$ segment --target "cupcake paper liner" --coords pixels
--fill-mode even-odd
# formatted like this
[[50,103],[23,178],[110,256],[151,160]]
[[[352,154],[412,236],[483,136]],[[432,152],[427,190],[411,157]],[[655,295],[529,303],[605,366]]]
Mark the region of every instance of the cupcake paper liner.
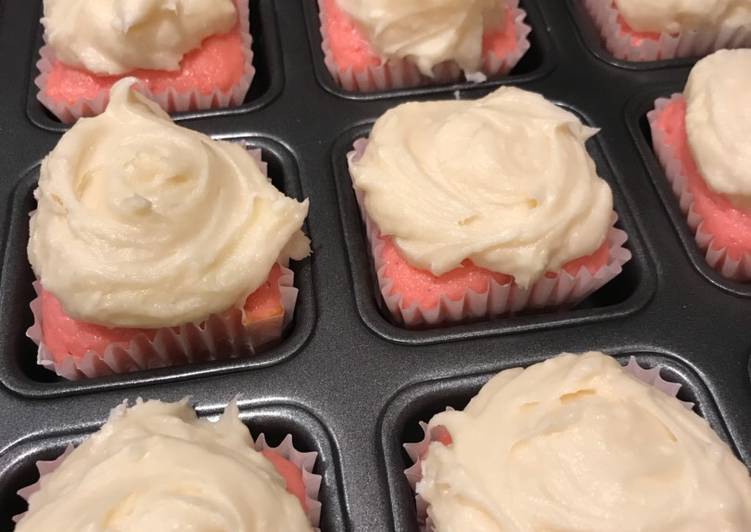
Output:
[[612,0],[583,0],[584,5],[598,29],[608,51],[619,59],[631,61],[649,61],[702,56],[723,48],[738,48],[751,46],[751,27],[739,27],[735,28],[723,27],[703,27],[674,34],[660,33],[657,39],[644,39],[637,45],[631,42],[631,36],[623,32],[618,21],[619,13]]
[[[237,13],[239,18],[245,64],[242,77],[227,91],[216,89],[209,93],[204,93],[197,89],[186,91],[179,91],[171,87],[164,91],[154,92],[142,80],[135,84],[136,89],[168,112],[178,112],[233,107],[241,105],[251,85],[255,72],[253,64],[252,38],[250,32],[248,0],[236,0]],[[78,118],[96,116],[104,111],[109,101],[109,89],[101,89],[94,98],[82,98],[72,104],[50,98],[45,91],[48,76],[55,60],[54,50],[45,43],[40,50],[40,58],[36,64],[39,74],[33,81],[38,88],[37,99],[64,124],[73,124]]]
[[[42,320],[40,292],[41,284],[39,280],[33,282],[37,296],[29,303],[35,320],[25,335],[38,345],[37,363],[66,379],[75,380],[185,364],[196,362],[234,358],[255,354],[265,347],[279,339],[293,318],[298,292],[294,285],[294,272],[281,263],[282,272],[278,282],[283,315],[243,324],[243,315],[240,309],[213,315],[201,322],[189,323],[177,327],[157,329],[151,338],[143,334],[136,336],[127,346],[109,345],[102,354],[91,350],[79,358],[70,356],[57,363],[51,353],[42,341]],[[264,175],[268,175],[266,162],[262,160],[261,150],[252,149],[247,142],[241,141]]]
[[294,447],[292,434],[288,434],[277,447],[272,447],[267,444],[264,433],[255,440],[255,449],[260,452],[267,449],[281,456],[295,465],[302,472],[302,476],[306,492],[306,514],[311,525],[317,530],[320,522],[321,504],[318,497],[323,476],[313,473],[313,469],[318,456],[316,452],[300,452]]
[[[407,327],[433,326],[482,318],[490,318],[502,315],[511,315],[522,311],[536,309],[551,309],[576,305],[621,273],[623,265],[631,259],[631,252],[623,246],[628,238],[626,233],[612,225],[606,236],[609,248],[607,264],[594,273],[583,267],[574,275],[562,270],[552,277],[544,276],[526,289],[514,283],[500,284],[492,279],[486,292],[476,292],[469,289],[456,301],[442,295],[438,305],[428,308],[422,307],[416,302],[408,306],[404,304],[402,296],[392,292],[392,280],[387,277],[382,259],[384,246],[380,231],[374,221],[366,214],[361,193],[356,192],[361,215],[364,222],[383,302],[393,317]],[[368,141],[360,138],[354,145],[354,150],[348,154],[349,161],[355,160],[361,156]],[[614,211],[612,224],[616,223],[617,215]]]
[[[306,493],[306,515],[312,527],[317,531],[320,522],[321,504],[318,497],[323,476],[312,472],[318,456],[316,452],[300,452],[294,447],[292,434],[288,434],[277,447],[271,447],[267,442],[263,433],[254,442],[254,449],[259,452],[269,450],[291,462],[301,471]],[[17,493],[27,504],[32,494],[40,490],[42,479],[56,469],[73,450],[74,446],[68,446],[60,456],[50,461],[37,461],[35,465],[40,478],[34,483],[21,489]],[[26,512],[13,516],[13,520],[16,524]]]
[[[403,447],[412,462],[411,466],[403,471],[415,495],[415,500],[420,532],[430,532],[433,528],[427,512],[427,503],[416,491],[416,486],[422,477],[422,462],[428,451],[430,443],[437,440],[435,429],[431,432],[427,423],[421,421],[419,425],[423,432],[423,438],[417,442],[404,443]],[[661,375],[661,368],[657,366],[650,368],[641,367],[635,357],[631,356],[627,364],[624,368],[631,375],[648,385],[653,386],[670,397],[677,397],[681,388],[680,384],[665,380]],[[687,409],[693,409],[693,403],[680,401]],[[449,407],[445,410],[454,410]]]
[[693,196],[688,187],[688,180],[681,162],[674,153],[661,130],[655,124],[657,118],[669,104],[683,99],[683,94],[677,93],[668,98],[658,98],[655,102],[655,108],[647,114],[652,134],[653,146],[658,158],[675,195],[679,201],[681,209],[686,215],[688,224],[694,233],[696,242],[700,250],[704,252],[707,263],[724,277],[731,280],[742,282],[751,280],[751,253],[745,253],[736,258],[731,257],[728,249],[714,243],[714,236],[705,228],[703,217],[695,211]]
[[[351,68],[339,69],[333,57],[324,24],[327,14],[324,0],[318,0],[324,62],[328,70],[338,85],[347,91],[360,92],[369,92],[416,87],[421,85],[442,84],[459,81],[464,73],[454,61],[443,62],[434,67],[432,78],[423,75],[412,60],[395,58],[386,60],[379,66],[371,66],[357,73]],[[466,80],[474,82],[483,82],[489,77],[507,74],[520,60],[530,47],[528,36],[532,29],[524,21],[527,13],[519,7],[519,0],[508,0],[507,4],[511,10],[516,34],[516,48],[506,56],[498,56],[492,53],[484,54],[482,72],[470,73],[465,74]]]

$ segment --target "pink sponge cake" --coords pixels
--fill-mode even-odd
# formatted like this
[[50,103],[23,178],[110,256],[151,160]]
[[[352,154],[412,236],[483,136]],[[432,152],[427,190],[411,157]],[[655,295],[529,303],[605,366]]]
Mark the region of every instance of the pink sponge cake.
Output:
[[744,102],[751,87],[751,51],[747,50],[718,51],[697,63],[691,73],[684,94],[677,94],[668,99],[659,99],[649,117],[655,150],[695,234],[697,243],[705,253],[709,264],[728,278],[743,281],[751,280],[751,143],[751,116]]
[[743,48],[751,45],[751,5],[745,0],[704,0],[700,2],[685,2],[681,0],[661,0],[657,2],[645,2],[641,0],[582,0],[599,31],[608,50],[617,58],[632,61],[651,61],[677,58],[702,56],[722,48]]
[[[422,270],[410,265],[401,254],[391,238],[378,235],[382,243],[377,246],[380,251],[378,259],[381,265],[379,274],[390,281],[390,286],[386,295],[390,296],[399,295],[401,312],[414,306],[425,309],[436,309],[442,300],[459,301],[465,296],[468,290],[477,293],[488,293],[492,284],[503,286],[512,286],[514,277],[476,266],[469,260],[463,261],[459,267],[439,276],[434,275],[428,270]],[[562,269],[572,277],[576,277],[582,267],[592,275],[608,265],[609,246],[605,241],[593,254],[566,263]],[[546,271],[547,278],[555,278],[558,274]]]
[[39,344],[39,363],[70,379],[253,354],[281,338],[285,326],[292,320],[297,292],[292,271],[285,267],[290,259],[303,259],[310,248],[301,230],[308,204],[289,198],[276,189],[265,174],[265,166],[240,144],[215,141],[204,135],[175,125],[159,106],[131,89],[136,80],[128,77],[114,84],[106,111],[96,117],[78,120],[43,162],[36,196],[38,207],[31,217],[28,256],[37,278],[38,298],[31,304],[36,319],[28,335]]
[[477,101],[442,101],[399,105],[378,119],[367,141],[359,140],[349,158],[350,172],[365,223],[383,302],[395,319],[408,327],[428,326],[513,313],[534,308],[553,308],[574,305],[617,275],[631,254],[623,247],[627,235],[612,226],[615,219],[610,188],[598,175],[583,143],[594,133],[572,115],[535,94],[507,86]]
[[[36,80],[39,100],[63,122],[71,123],[81,116],[92,116],[103,112],[111,86],[125,75],[139,79],[139,89],[169,112],[239,105],[244,98],[254,74],[248,16],[248,0],[220,0],[216,2],[205,0],[180,0],[175,10],[168,9],[165,4],[156,1],[129,6],[125,10],[116,8],[117,1],[96,2],[89,0],[45,0],[45,44],[40,53],[39,76]],[[103,21],[110,21],[105,28],[96,27]]]
[[[65,313],[59,300],[53,294],[39,286],[39,320],[41,328],[41,342],[46,348],[55,365],[63,365],[70,359],[81,360],[90,352],[103,353],[109,348],[117,348],[127,350],[132,342],[136,342],[143,337],[153,340],[157,332],[152,329],[124,328],[113,328],[73,319]],[[249,295],[244,304],[242,324],[247,328],[250,342],[257,349],[261,349],[270,341],[277,340],[281,334],[285,313],[280,287],[282,267],[275,263],[268,278],[256,291]]]
[[427,83],[454,81],[464,72],[468,79],[476,80],[509,72],[529,47],[527,36],[530,30],[523,22],[525,15],[515,0],[474,0],[460,4],[443,0],[428,6],[418,0],[403,1],[400,9],[386,8],[384,0],[319,0],[320,18],[326,64],[335,80],[347,90],[368,91],[407,87]]

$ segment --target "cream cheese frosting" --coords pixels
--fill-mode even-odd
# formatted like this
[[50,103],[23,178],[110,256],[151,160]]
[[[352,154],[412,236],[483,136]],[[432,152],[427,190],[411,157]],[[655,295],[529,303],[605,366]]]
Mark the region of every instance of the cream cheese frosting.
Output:
[[675,399],[627,374],[614,359],[596,351],[580,355],[565,354],[529,368],[505,370],[490,380],[463,411],[447,411],[432,417],[429,427],[445,426],[453,441],[448,447],[433,441],[422,464],[423,479],[417,484],[417,491],[427,502],[435,532],[539,532],[543,531],[598,532],[648,531],[653,532],[741,532],[751,530],[751,482],[748,471],[703,419]]
[[727,196],[736,205],[747,208],[751,207],[751,106],[747,105],[748,96],[751,91],[751,49],[721,50],[699,61],[691,71],[684,93],[686,100],[686,129],[690,151],[704,180],[713,191]]
[[234,0],[44,0],[44,15],[42,20],[45,30],[45,41],[55,52],[55,56],[65,64],[102,75],[120,75],[137,69],[178,70],[184,54],[199,46],[204,39],[212,35],[225,33],[235,25],[237,17]]
[[218,141],[174,124],[159,106],[131,89],[135,79],[125,78],[114,85],[106,112],[96,117],[80,119],[63,137],[42,163],[36,197],[39,206],[31,218],[28,257],[43,286],[61,302],[67,315],[75,319],[111,327],[160,328],[198,321],[244,303],[245,299],[265,281],[274,263],[303,258],[309,251],[308,239],[300,231],[308,210],[307,200],[300,203],[277,190],[244,147],[236,143]]
[[337,0],[339,7],[356,21],[367,37],[370,45],[383,58],[410,58],[424,75],[431,76],[433,67],[445,61],[454,61],[467,73],[480,72],[482,64],[482,40],[485,29],[496,29],[504,22],[506,0],[433,0],[429,2],[422,0]]
[[311,527],[297,498],[286,491],[285,482],[268,460],[255,450],[248,429],[239,419],[236,406],[231,405],[217,423],[198,419],[192,408],[184,401],[178,403],[140,402],[127,410],[124,405],[114,410],[106,424],[67,456],[57,468],[41,479],[40,490],[29,496],[29,509],[17,525],[16,532],[82,532],[128,532],[189,530],[193,532],[312,532]]
[[614,0],[619,13],[631,28],[638,31],[660,33],[664,32],[673,34],[702,27],[723,27],[736,28],[751,25],[751,0]]
[[488,270],[514,276],[516,283],[526,288],[547,271],[556,271],[569,261],[589,255],[602,246],[612,221],[612,196],[609,186],[599,177],[584,144],[597,130],[584,126],[574,115],[552,104],[537,94],[506,86],[479,100],[407,103],[391,109],[376,121],[361,159],[350,157],[350,171],[355,189],[362,194],[365,211],[384,235],[390,235],[404,259],[415,267],[440,275],[457,267],[466,259]]

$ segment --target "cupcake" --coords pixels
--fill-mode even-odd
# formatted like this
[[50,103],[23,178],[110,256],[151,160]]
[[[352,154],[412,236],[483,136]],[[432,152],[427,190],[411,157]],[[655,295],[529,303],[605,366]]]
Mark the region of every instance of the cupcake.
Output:
[[517,0],[440,0],[427,4],[421,0],[318,0],[323,49],[326,65],[335,81],[346,90],[367,92],[457,81],[463,77],[472,82],[509,73],[529,48],[528,36],[531,30],[524,22],[525,12],[519,8]]
[[693,232],[699,247],[704,253],[708,264],[728,279],[739,281],[751,281],[751,112],[745,102],[751,87],[751,50],[722,50],[702,59],[692,69],[683,93],[656,100],[655,109],[648,113],[654,149]]
[[410,471],[428,530],[523,531],[559,530],[588,532],[657,531],[706,531],[743,532],[751,530],[751,480],[747,469],[701,417],[673,396],[677,390],[657,379],[657,387],[639,380],[612,358],[596,351],[581,355],[565,354],[527,368],[508,369],[493,377],[462,411],[445,411],[434,416],[425,428],[427,436],[424,443],[409,447],[417,463]]
[[363,216],[383,302],[396,321],[411,327],[490,317],[536,308],[569,306],[575,304],[615,277],[630,258],[624,232],[613,227],[615,218],[610,187],[598,175],[584,144],[597,130],[584,126],[573,114],[555,106],[537,94],[505,86],[479,100],[408,103],[392,108],[377,120],[367,140],[358,140],[348,158],[350,174]]
[[102,375],[254,353],[280,338],[284,327],[292,318],[296,296],[292,271],[286,267],[289,259],[303,259],[309,252],[309,244],[301,229],[308,210],[307,201],[300,203],[277,190],[264,173],[264,167],[239,143],[223,142],[175,125],[159,106],[131,88],[136,80],[127,77],[113,86],[108,107],[100,116],[80,120],[68,131],[42,163],[36,197],[38,205],[31,217],[28,257],[38,281],[36,286],[39,297],[31,305],[36,319],[28,335],[39,344],[39,362],[67,378]]
[[738,48],[751,46],[751,3],[747,0],[705,0],[697,2],[686,2],[682,0],[663,0],[648,2],[641,0],[582,0],[594,21],[609,52],[619,59],[634,61],[649,61],[702,56],[722,48]]
[[39,463],[41,473],[39,481],[19,492],[28,502],[28,511],[20,516],[15,532],[52,531],[132,531],[187,530],[198,532],[311,532],[318,523],[320,504],[317,499],[321,477],[311,473],[317,453],[301,453],[294,449],[290,435],[278,448],[268,447],[263,436],[254,442],[247,428],[238,417],[237,407],[232,403],[217,422],[201,421],[187,402],[139,401],[130,409],[124,404],[113,410],[104,426],[80,445],[51,464]]
[[244,99],[254,75],[247,0],[147,0],[136,2],[117,0],[43,0],[44,43],[37,66],[40,74],[36,79],[39,101],[64,123],[71,123],[82,116],[96,116],[106,108],[110,87],[125,76],[137,77],[139,90],[168,112],[206,109],[239,105]]

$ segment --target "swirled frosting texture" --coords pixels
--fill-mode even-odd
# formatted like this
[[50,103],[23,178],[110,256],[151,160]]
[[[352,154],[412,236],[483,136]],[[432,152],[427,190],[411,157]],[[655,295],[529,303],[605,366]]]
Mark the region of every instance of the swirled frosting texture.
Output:
[[751,207],[751,107],[746,102],[751,91],[751,49],[721,50],[699,61],[691,71],[684,93],[687,102],[686,127],[689,146],[696,164],[708,186],[716,192],[726,195],[735,203],[741,206]]
[[457,267],[466,259],[485,269],[514,276],[518,285],[527,286],[548,271],[557,271],[564,263],[591,254],[603,243],[612,219],[612,198],[609,186],[598,176],[584,143],[596,130],[584,126],[574,115],[555,106],[539,95],[506,86],[477,101],[443,101],[403,104],[387,112],[376,122],[362,158],[349,160],[354,186],[363,194],[365,210],[383,234],[391,235],[400,252],[411,265],[440,275]]
[[90,72],[106,75],[120,75],[136,69],[178,70],[183,55],[200,45],[203,39],[213,35],[227,32],[234,26],[237,16],[233,0],[44,0],[44,15],[42,20],[45,30],[45,40],[53,49],[57,58],[68,65],[85,69]]
[[751,0],[615,0],[616,8],[631,28],[638,31],[662,33],[677,33],[702,27],[724,27],[737,28],[751,24]]
[[77,531],[100,532],[186,531],[197,532],[311,532],[311,527],[298,500],[286,491],[285,482],[270,462],[254,449],[250,434],[238,417],[236,406],[230,406],[218,422],[199,420],[186,402],[170,403],[147,401],[126,409],[124,405],[115,409],[102,429],[72,451],[56,469],[42,480],[40,490],[29,497],[29,510],[15,528],[17,532]]
[[702,418],[687,409],[676,399],[626,374],[614,358],[595,352],[578,355],[566,354],[528,368],[503,371],[488,382],[463,411],[447,411],[434,416],[429,427],[446,426],[454,442],[449,446],[431,442],[417,491],[426,499],[436,532],[471,530],[475,532],[533,532],[558,530],[570,532],[697,532],[711,530],[737,532],[751,530],[751,481],[747,470]]
[[433,67],[445,61],[454,60],[467,74],[480,71],[482,63],[482,41],[485,28],[498,28],[505,17],[505,0],[432,0],[428,2],[421,0],[337,0],[340,7],[356,21],[367,37],[370,44],[378,54],[385,58],[410,58],[424,75],[431,76]]
[[102,115],[78,121],[43,161],[36,196],[39,206],[31,218],[28,254],[32,267],[46,289],[60,300],[66,313],[77,320],[113,327],[157,328],[201,320],[242,303],[266,279],[274,263],[287,257],[299,259],[308,254],[308,242],[300,230],[308,210],[307,201],[300,203],[281,194],[262,173],[246,149],[235,143],[215,141],[204,135],[175,125],[156,104],[130,89],[134,79],[128,77],[112,87],[110,104]]

